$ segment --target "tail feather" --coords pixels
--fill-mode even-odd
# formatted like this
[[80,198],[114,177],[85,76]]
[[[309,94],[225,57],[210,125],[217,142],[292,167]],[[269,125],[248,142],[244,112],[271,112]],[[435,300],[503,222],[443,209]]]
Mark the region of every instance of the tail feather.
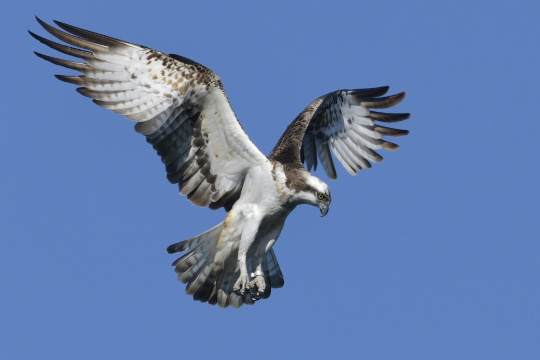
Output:
[[171,245],[167,248],[168,253],[173,254],[171,253],[181,252],[194,249],[197,246],[204,244],[209,238],[212,239],[217,235],[216,242],[219,238],[219,235],[223,228],[223,222],[201,234],[187,240],[182,241]]
[[213,305],[216,304],[223,308],[230,306],[237,308],[245,304],[253,304],[248,294],[241,296],[235,293],[233,289],[235,283],[239,276],[240,272],[237,266],[237,254],[238,248],[234,249],[230,249],[229,252],[225,258],[223,256],[225,251],[220,248],[220,254],[215,258],[225,259],[224,263],[222,263],[222,269],[216,279],[215,286],[216,290],[212,298],[210,299],[209,303]]
[[176,272],[183,275],[181,281],[185,283],[189,281],[188,287],[199,277],[206,268],[210,268],[207,272],[213,268],[213,260],[215,252],[215,244],[209,243],[192,250],[181,258],[176,265]]
[[167,249],[169,253],[188,251],[187,253],[175,261],[171,266],[175,266],[179,281],[185,283],[192,282],[192,279],[200,274],[200,270],[204,268],[205,265],[212,264],[217,242],[223,226],[222,223],[213,228],[197,236],[170,246]]
[[204,268],[204,269],[201,273],[193,283],[193,286],[188,285],[186,289],[186,293],[193,295],[194,300],[197,300],[203,302],[207,302],[213,294],[215,286],[215,281],[216,277],[211,264]]
[[270,249],[266,254],[265,258],[263,260],[263,271],[268,279],[271,287],[274,288],[280,288],[284,286],[284,278],[282,273],[278,262],[273,249]]
[[189,295],[195,295],[206,282],[209,278],[213,270],[211,264],[208,264],[208,260],[205,259],[205,261],[198,264],[191,269],[192,276],[187,284],[186,289],[186,293]]
[[[239,276],[239,271],[237,263],[238,244],[219,241],[225,223],[221,223],[199,235],[192,238],[172,245],[167,248],[168,253],[173,253],[186,251],[186,253],[174,262],[175,271],[178,275],[178,280],[186,284],[186,293],[196,300],[213,305],[217,304],[223,308],[230,306],[236,308],[245,304],[252,305],[254,302],[249,294],[241,296],[235,293],[233,289],[235,283]],[[262,259],[262,268],[267,284],[263,298],[269,298],[272,287],[277,288],[284,285],[283,277],[273,250],[271,248]],[[249,267],[251,272],[252,265],[250,260]]]
[[[216,280],[216,290],[213,295],[209,302],[212,305],[218,304],[220,307],[224,308],[230,305],[235,306],[231,304],[230,299],[234,296],[239,297],[239,295],[235,294],[233,290],[233,277],[236,278],[234,275],[237,273],[232,271],[226,272],[222,271],[219,275]],[[233,303],[237,303],[234,300]]]
[[207,259],[205,259],[204,253],[197,253],[192,251],[179,260],[178,263],[172,265],[176,267],[175,271],[179,274],[178,277],[179,280],[184,283],[188,283],[193,276],[198,272],[199,268],[205,264]]

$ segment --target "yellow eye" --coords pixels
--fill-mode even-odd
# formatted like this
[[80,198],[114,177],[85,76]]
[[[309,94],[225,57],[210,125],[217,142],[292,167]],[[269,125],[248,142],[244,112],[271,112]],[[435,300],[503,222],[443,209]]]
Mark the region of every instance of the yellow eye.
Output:
[[322,200],[326,197],[321,193],[319,193],[318,195],[318,199]]

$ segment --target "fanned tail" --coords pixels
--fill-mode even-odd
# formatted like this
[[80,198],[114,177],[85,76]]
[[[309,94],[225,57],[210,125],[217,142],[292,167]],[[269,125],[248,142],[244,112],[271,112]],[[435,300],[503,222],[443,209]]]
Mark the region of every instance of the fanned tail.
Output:
[[175,271],[178,275],[178,280],[186,284],[186,293],[193,296],[195,300],[205,302],[209,299],[215,283],[215,273],[213,269],[213,261],[216,249],[216,246],[223,228],[223,223],[221,223],[205,232],[195,237],[172,245],[167,248],[168,253],[173,253],[187,251],[182,257],[173,262],[172,266],[175,266]]
[[[171,245],[167,249],[168,253],[187,252],[173,263],[179,281],[186,284],[186,293],[193,296],[193,299],[213,305],[217,304],[223,308],[230,306],[237,308],[245,304],[251,305],[255,302],[248,293],[242,296],[235,293],[232,288],[239,276],[239,271],[237,263],[238,253],[238,247],[237,243],[219,244],[219,240],[224,226],[223,222],[201,234],[187,240]],[[283,277],[273,250],[271,248],[262,258],[262,267],[267,285],[263,298],[268,298],[272,287],[276,288],[284,286]],[[216,254],[226,261],[215,264]],[[249,271],[253,271],[254,266],[249,265]]]

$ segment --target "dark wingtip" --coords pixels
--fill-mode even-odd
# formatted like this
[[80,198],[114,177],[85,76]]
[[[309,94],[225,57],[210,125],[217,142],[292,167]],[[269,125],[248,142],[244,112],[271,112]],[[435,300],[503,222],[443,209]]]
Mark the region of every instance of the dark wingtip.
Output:
[[57,79],[61,81],[78,85],[82,85],[81,77],[79,76],[74,76],[58,75],[54,75]]
[[371,88],[359,89],[351,90],[350,93],[355,96],[361,97],[365,97],[369,96],[372,97],[376,97],[381,96],[387,93],[390,87],[388,86],[382,86],[380,87]]
[[365,107],[376,109],[387,108],[392,107],[400,103],[405,97],[405,91],[400,93],[396,94],[385,97],[378,97],[374,98],[366,99],[362,101],[362,105],[367,106]]
[[384,149],[391,151],[395,151],[399,149],[399,145],[396,144],[391,142],[385,141],[383,141],[382,144],[381,144]]
[[398,122],[409,119],[410,115],[409,113],[392,113],[376,112],[378,111],[371,110],[370,112],[370,116],[373,120],[383,122],[389,123]]
[[170,255],[171,254],[184,251],[186,250],[185,247],[185,241],[184,241],[177,243],[173,244],[168,247],[167,246],[167,251]]
[[28,33],[33,37],[38,40],[39,40],[39,36],[32,32],[33,31],[28,30]]
[[33,51],[35,55],[45,60],[49,61],[48,58],[49,57],[36,51]]
[[410,131],[406,130],[391,128],[378,125],[374,127],[374,131],[382,135],[385,135],[394,137],[398,137],[407,135]]
[[59,27],[64,30],[73,34],[73,30],[80,30],[85,31],[87,30],[80,29],[74,26],[57,20],[53,20],[54,23]]
[[36,15],[35,17],[37,21],[42,27],[46,28],[50,26],[51,25],[49,25],[45,22],[42,20]]

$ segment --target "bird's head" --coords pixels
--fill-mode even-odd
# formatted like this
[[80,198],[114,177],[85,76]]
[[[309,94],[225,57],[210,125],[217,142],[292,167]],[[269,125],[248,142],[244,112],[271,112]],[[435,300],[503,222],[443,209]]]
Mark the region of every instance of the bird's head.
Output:
[[328,185],[318,178],[308,173],[307,172],[306,183],[308,186],[305,192],[306,202],[319,208],[322,216],[324,217],[328,212],[331,201],[331,193]]

